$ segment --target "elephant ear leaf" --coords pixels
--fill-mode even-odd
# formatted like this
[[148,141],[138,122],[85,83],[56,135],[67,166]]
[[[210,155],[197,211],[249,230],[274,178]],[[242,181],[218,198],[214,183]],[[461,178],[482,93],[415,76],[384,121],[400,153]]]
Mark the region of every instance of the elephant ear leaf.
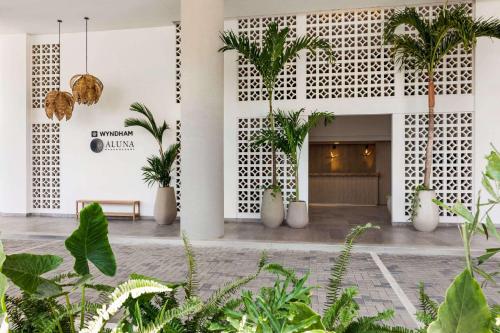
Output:
[[22,254],[7,255],[2,267],[2,272],[17,286],[24,291],[36,297],[48,297],[53,296],[61,292],[61,288],[57,283],[42,277],[43,274],[55,269],[63,262],[63,258],[52,255],[40,255],[21,253]]
[[[0,273],[0,311],[0,315],[4,314],[7,312],[4,299],[5,299],[5,296],[8,285],[7,278],[3,273]],[[3,245],[1,241],[0,242],[0,272],[4,262],[5,262],[6,256],[3,249]],[[3,326],[3,320],[2,322],[1,326],[2,324]]]
[[485,297],[478,282],[473,277],[469,271],[467,270],[458,275],[448,289],[446,295],[444,303],[439,307],[437,320],[430,324],[427,333],[491,333],[491,318],[492,316]]
[[108,222],[99,204],[93,203],[82,210],[80,214],[80,225],[65,242],[65,246],[75,259],[74,269],[78,274],[83,275],[90,274],[89,262],[93,263],[102,273],[108,276],[114,276],[116,272],[116,263],[114,254],[108,240]]

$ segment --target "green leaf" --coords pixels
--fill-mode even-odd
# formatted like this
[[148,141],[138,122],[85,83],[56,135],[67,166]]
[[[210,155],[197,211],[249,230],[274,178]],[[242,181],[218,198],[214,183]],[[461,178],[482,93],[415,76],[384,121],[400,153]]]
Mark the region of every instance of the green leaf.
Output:
[[83,275],[90,274],[89,261],[93,263],[102,273],[108,276],[114,276],[116,272],[116,263],[114,255],[108,239],[108,222],[99,204],[93,203],[82,210],[80,214],[80,225],[65,242],[65,246],[75,259],[74,269],[78,274]]
[[497,230],[496,227],[491,218],[489,215],[487,215],[485,220],[486,220],[485,226],[488,231],[488,234],[493,236],[498,240],[500,240],[500,235]]
[[500,181],[500,154],[496,151],[492,151],[486,158],[487,160],[486,175],[490,178],[497,181]]
[[429,327],[427,333],[491,333],[490,325],[492,316],[485,297],[478,282],[474,279],[469,271],[466,270],[457,276],[446,292],[446,297],[444,302],[440,307],[438,311],[438,318]]
[[37,297],[49,297],[57,294],[61,292],[61,287],[56,283],[42,277],[41,275],[57,268],[63,261],[61,257],[50,255],[37,255],[24,253],[22,254],[16,254],[7,256],[3,264],[2,271],[12,282],[24,291]]
[[489,248],[491,249],[486,249],[486,253],[482,255],[477,258],[479,266],[480,265],[484,263],[489,260],[489,259],[495,255],[500,252],[500,248]]
[[321,316],[313,310],[307,305],[301,302],[294,302],[290,304],[290,314],[294,314],[292,318],[289,322],[293,325],[299,326],[309,330],[325,330],[321,320]]
[[[0,315],[6,313],[5,298],[6,291],[8,286],[7,277],[2,273],[0,273],[0,311]],[[6,257],[3,249],[3,245],[1,241],[0,242],[0,272],[5,261]]]

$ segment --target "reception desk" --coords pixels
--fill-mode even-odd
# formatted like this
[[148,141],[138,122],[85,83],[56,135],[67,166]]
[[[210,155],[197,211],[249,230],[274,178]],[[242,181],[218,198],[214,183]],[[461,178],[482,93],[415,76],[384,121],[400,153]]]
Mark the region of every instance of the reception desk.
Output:
[[364,205],[377,205],[379,201],[378,199],[379,173],[311,173],[309,176],[309,202],[312,204],[341,204]]

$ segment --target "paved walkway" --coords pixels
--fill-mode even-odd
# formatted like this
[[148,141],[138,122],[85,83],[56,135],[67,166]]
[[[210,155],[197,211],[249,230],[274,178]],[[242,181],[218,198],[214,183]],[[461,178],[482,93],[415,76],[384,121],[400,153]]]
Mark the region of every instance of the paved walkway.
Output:
[[[397,313],[392,323],[415,328],[413,310],[418,307],[417,290],[419,281],[425,281],[428,293],[441,301],[447,287],[455,275],[463,269],[462,257],[446,256],[399,255],[373,252],[355,253],[345,282],[346,286],[357,285],[360,290],[359,300],[363,314],[372,314],[387,308],[394,308]],[[138,272],[175,282],[185,277],[186,269],[183,247],[160,244],[113,244],[118,263],[118,272],[114,278],[99,277],[99,282],[116,284],[126,279],[129,274]],[[260,250],[239,248],[209,247],[202,248],[195,246],[195,251],[198,255],[200,287],[202,296],[206,296],[226,281],[252,273],[260,255]],[[295,269],[302,274],[310,272],[309,284],[321,287],[314,290],[313,307],[321,312],[327,296],[323,288],[327,283],[330,269],[339,253],[316,251],[289,251],[269,250],[270,259]],[[64,257],[64,262],[59,271],[70,271],[73,263],[61,240],[21,240],[7,239],[3,241],[7,254],[22,251],[41,254],[46,253],[56,254]],[[247,288],[256,291],[259,287],[272,284],[272,275],[262,274],[258,279],[249,284]],[[487,286],[486,291],[491,301],[498,303],[500,299],[498,295],[499,287]]]

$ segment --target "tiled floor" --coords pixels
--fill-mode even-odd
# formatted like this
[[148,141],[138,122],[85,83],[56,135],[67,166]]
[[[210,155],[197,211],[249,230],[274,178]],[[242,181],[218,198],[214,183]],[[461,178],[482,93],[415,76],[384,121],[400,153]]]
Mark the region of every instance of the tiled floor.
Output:
[[[355,225],[370,222],[380,226],[380,231],[367,233],[359,240],[359,244],[387,247],[414,248],[428,248],[447,249],[451,248],[460,249],[462,245],[457,227],[441,227],[432,233],[421,233],[416,231],[410,226],[404,226],[394,227],[390,225],[386,207],[310,207],[311,224],[305,229],[292,229],[284,225],[275,229],[269,229],[256,222],[244,222],[226,221],[223,241],[249,241],[283,243],[304,243],[304,249],[312,248],[309,243],[334,244],[341,244],[350,228]],[[21,236],[54,236],[67,237],[77,226],[77,221],[73,218],[35,217],[12,217],[0,216],[0,232],[3,238]],[[170,239],[179,237],[179,222],[169,226],[159,226],[150,220],[145,220],[136,222],[119,220],[111,220],[109,224],[110,235],[114,237],[131,237],[149,239]],[[483,240],[473,243],[475,248],[494,247]]]

